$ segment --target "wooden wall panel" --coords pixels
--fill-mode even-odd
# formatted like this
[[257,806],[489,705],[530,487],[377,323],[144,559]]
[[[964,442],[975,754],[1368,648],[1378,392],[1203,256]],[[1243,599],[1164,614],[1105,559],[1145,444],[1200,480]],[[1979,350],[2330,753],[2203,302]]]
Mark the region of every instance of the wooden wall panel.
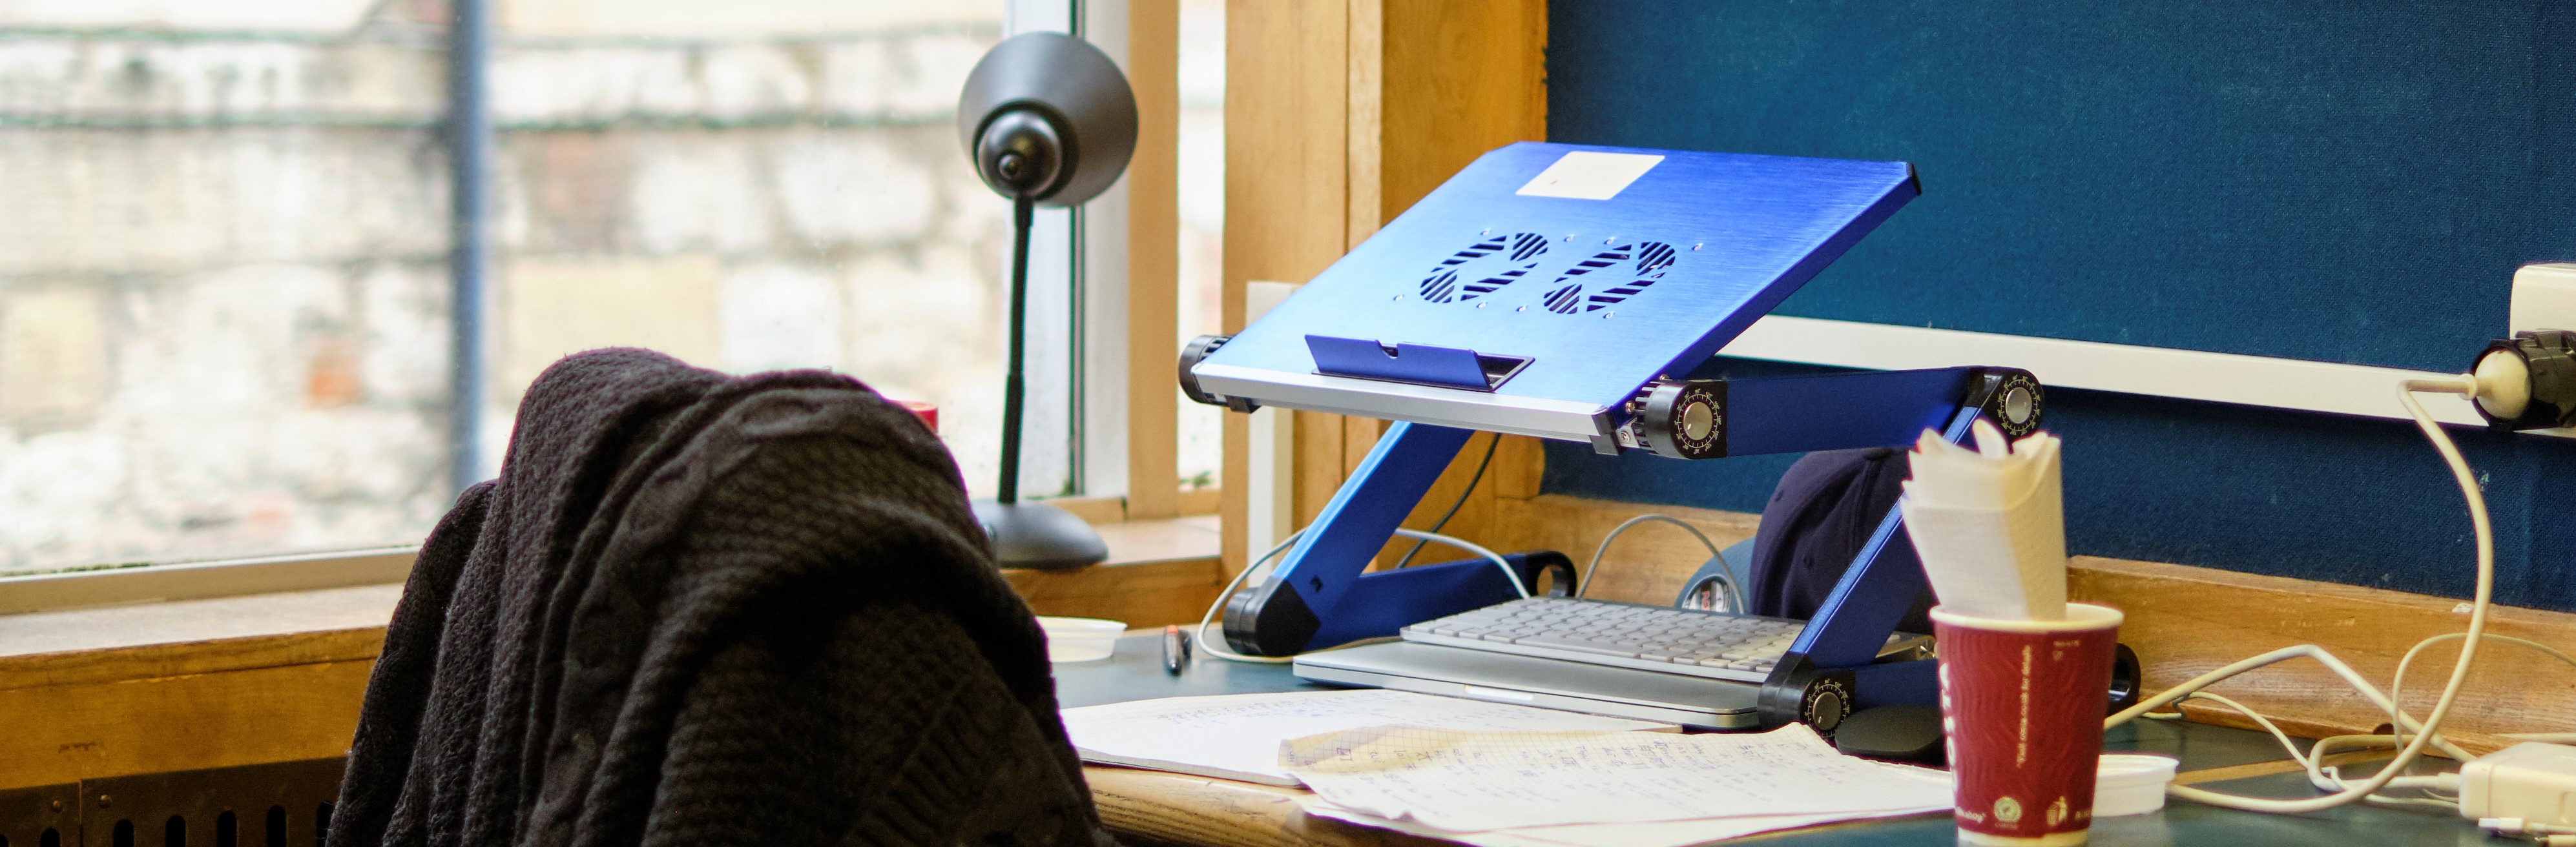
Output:
[[1343,416],[1304,411],[1290,412],[1295,424],[1294,501],[1290,509],[1297,526],[1305,526],[1313,521],[1337,489],[1343,477],[1344,441],[1348,432]]
[[1346,108],[1345,143],[1348,151],[1344,221],[1346,250],[1375,233],[1382,223],[1382,144],[1386,102],[1385,21],[1387,13],[1385,0],[1347,0]]
[[[1546,138],[1543,54],[1546,38],[1545,3],[1540,0],[1434,0],[1386,4],[1381,28],[1383,41],[1378,201],[1380,220],[1392,219],[1483,153],[1516,141]],[[1524,497],[1536,495],[1536,441],[1510,438],[1445,531],[1505,551],[1526,549],[1528,545],[1497,546],[1480,538],[1503,538],[1495,495],[1507,486]],[[1467,478],[1484,455],[1481,442],[1462,451],[1438,485],[1408,517],[1405,526],[1427,529],[1459,496],[1450,482]],[[1457,558],[1464,553],[1440,551],[1440,558]]]
[[1180,560],[1101,566],[1072,571],[1005,570],[1004,577],[1038,615],[1101,618],[1121,621],[1133,628],[1197,622],[1228,577],[1217,559],[1186,559]]
[[1128,0],[1128,77],[1137,100],[1139,137],[1125,177],[1128,189],[1128,237],[1126,404],[1129,438],[1125,516],[1129,519],[1160,519],[1179,515],[1178,402],[1170,385],[1178,352],[1178,210],[1177,163],[1179,98],[1177,82],[1179,10],[1177,0]]
[[43,785],[98,777],[320,758],[345,754],[352,736],[372,659],[165,677],[0,690],[0,715],[8,716],[9,730],[0,734],[0,787]]
[[[1237,1],[1229,6],[1227,309],[1238,320],[1240,281],[1256,279],[1306,280],[1475,157],[1503,143],[1544,138],[1544,3],[1539,0],[1343,0],[1337,3],[1279,4]],[[1385,422],[1297,412],[1295,516],[1310,521],[1375,442]],[[1450,528],[1471,530],[1491,519],[1490,495],[1481,487]],[[1427,528],[1457,495],[1451,485],[1427,498],[1406,524]],[[1241,498],[1228,495],[1228,567],[1241,566]],[[1240,420],[1229,418],[1227,473],[1240,475],[1248,460]],[[1450,474],[1462,480],[1482,454],[1480,448],[1461,455]],[[1339,144],[1341,160],[1329,163],[1324,147]],[[1326,231],[1339,232],[1339,242],[1325,249]]]
[[1491,496],[1507,498],[1528,499],[1539,495],[1544,468],[1543,442],[1539,439],[1523,436],[1505,437],[1495,458]]
[[[1257,279],[1303,282],[1343,254],[1347,241],[1349,143],[1350,9],[1346,2],[1279,3],[1266,0],[1230,0],[1227,11],[1226,197],[1228,213],[1223,248],[1223,321],[1229,333],[1244,326],[1244,283]],[[1221,510],[1225,528],[1224,557],[1230,571],[1245,564],[1245,486],[1227,486]],[[1228,479],[1242,479],[1249,462],[1248,428],[1243,416],[1228,414],[1224,424],[1224,473]],[[1337,466],[1340,446],[1336,437],[1326,450],[1299,449],[1299,465],[1329,454]],[[1326,429],[1299,418],[1299,442]]]
[[1546,88],[1543,65],[1547,20],[1544,0],[1409,0],[1387,4],[1383,26],[1384,51],[1380,203],[1383,217],[1390,220],[1484,152],[1515,141],[1546,139]]

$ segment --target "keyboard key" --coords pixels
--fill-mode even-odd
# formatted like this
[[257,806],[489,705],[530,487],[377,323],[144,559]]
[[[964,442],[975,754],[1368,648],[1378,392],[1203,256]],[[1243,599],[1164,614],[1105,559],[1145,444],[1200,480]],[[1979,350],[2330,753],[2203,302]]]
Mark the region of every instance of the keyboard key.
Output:
[[1629,604],[1550,597],[1513,601],[1404,627],[1401,635],[1413,639],[1436,639],[1461,647],[1489,644],[1485,649],[1526,652],[1579,661],[1586,657],[1616,657],[1660,663],[1699,676],[1722,676],[1739,679],[1764,675],[1804,627],[1795,622]]
[[1640,653],[1625,650],[1612,646],[1589,641],[1547,636],[1533,636],[1515,642],[1525,646],[1543,647],[1604,655],[1635,657]]

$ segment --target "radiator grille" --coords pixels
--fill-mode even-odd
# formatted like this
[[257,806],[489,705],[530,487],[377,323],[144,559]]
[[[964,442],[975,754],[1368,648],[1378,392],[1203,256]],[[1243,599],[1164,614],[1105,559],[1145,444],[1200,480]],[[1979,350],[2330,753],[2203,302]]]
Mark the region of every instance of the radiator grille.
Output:
[[69,784],[0,791],[0,847],[318,847],[325,838],[345,759],[333,758],[280,763],[95,779]]

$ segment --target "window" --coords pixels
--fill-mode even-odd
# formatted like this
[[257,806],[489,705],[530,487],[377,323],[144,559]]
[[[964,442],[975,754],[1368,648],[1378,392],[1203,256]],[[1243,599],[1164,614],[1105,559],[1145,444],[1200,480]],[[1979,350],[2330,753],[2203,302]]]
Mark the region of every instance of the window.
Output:
[[[1222,332],[1222,229],[1224,218],[1224,188],[1225,0],[1180,0],[1178,181],[1180,237],[1180,340]],[[1179,474],[1185,483],[1199,488],[1220,483],[1222,409],[1182,400],[1181,409]]]
[[[443,0],[246,0],[230,3],[87,0],[0,8],[0,164],[13,196],[0,229],[0,573],[413,544],[448,506],[449,302]],[[1068,2],[856,0],[511,0],[493,3],[491,238],[481,464],[497,470],[520,391],[557,356],[598,345],[643,345],[730,372],[820,366],[854,374],[890,396],[934,402],[972,490],[990,492],[997,463],[1009,209],[968,170],[952,121],[960,81],[981,53],[1011,28],[1033,28]],[[1032,387],[1024,490],[1042,494],[1099,488],[1085,466],[1086,320],[1086,246],[1120,224],[1056,211],[1043,231],[1032,286]],[[1214,325],[1214,184],[1184,185],[1184,216],[1205,245],[1184,261],[1207,281],[1184,318]],[[1203,79],[1190,79],[1184,168],[1222,162]],[[1216,467],[1213,420],[1194,444],[1184,475]],[[1193,47],[1217,3],[1191,0]]]

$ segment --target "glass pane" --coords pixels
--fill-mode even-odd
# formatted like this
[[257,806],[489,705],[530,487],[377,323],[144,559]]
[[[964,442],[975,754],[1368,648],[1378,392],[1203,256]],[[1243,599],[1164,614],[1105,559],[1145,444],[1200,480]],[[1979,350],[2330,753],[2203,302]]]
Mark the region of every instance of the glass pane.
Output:
[[[1183,342],[1200,335],[1222,333],[1222,228],[1224,213],[1225,0],[1181,0],[1180,11],[1179,91],[1181,99],[1178,148],[1178,175],[1180,235],[1179,284],[1180,337]],[[1186,485],[1211,486],[1220,482],[1222,409],[1181,399],[1179,471]]]
[[[448,398],[447,170],[436,128],[444,102],[443,3],[436,0],[54,0],[0,5],[0,168],[13,197],[0,228],[0,573],[415,543],[450,502],[443,444]],[[497,128],[484,471],[497,469],[519,393],[555,357],[599,345],[642,345],[728,372],[823,366],[856,375],[892,397],[932,401],[975,489],[989,492],[998,443],[1009,210],[968,169],[952,124],[959,83],[1002,28],[1002,0],[496,0],[491,93]],[[1030,440],[1030,452],[1063,466],[1062,434]]]

